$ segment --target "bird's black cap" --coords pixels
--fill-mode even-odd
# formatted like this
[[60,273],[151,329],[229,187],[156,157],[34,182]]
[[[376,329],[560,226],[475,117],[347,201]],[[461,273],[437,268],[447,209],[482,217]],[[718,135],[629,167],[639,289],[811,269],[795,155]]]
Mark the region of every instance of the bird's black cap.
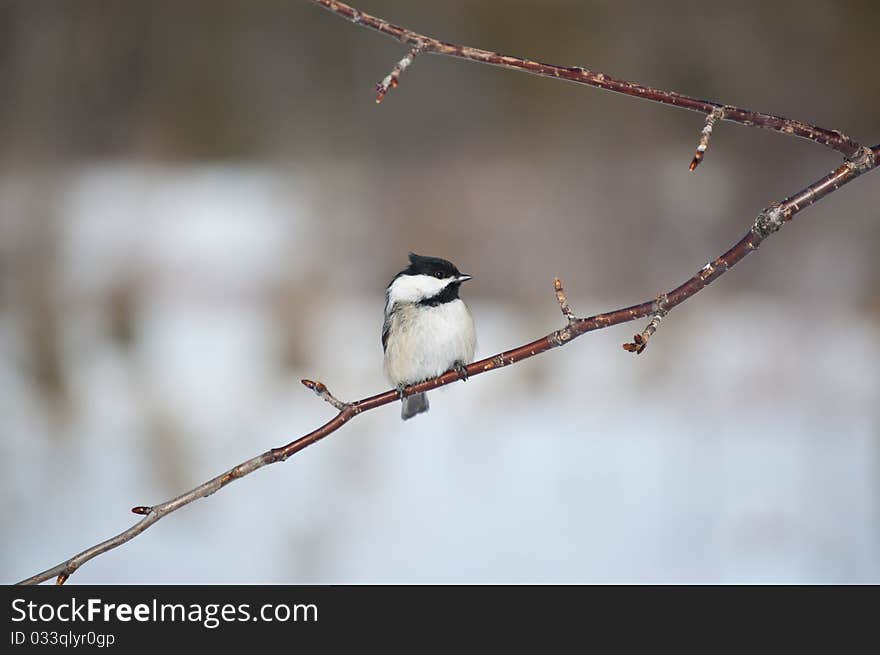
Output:
[[409,259],[410,263],[409,267],[402,272],[402,274],[415,275],[428,275],[434,277],[442,278],[457,277],[462,275],[455,265],[447,260],[439,258],[419,255],[414,253],[409,253]]

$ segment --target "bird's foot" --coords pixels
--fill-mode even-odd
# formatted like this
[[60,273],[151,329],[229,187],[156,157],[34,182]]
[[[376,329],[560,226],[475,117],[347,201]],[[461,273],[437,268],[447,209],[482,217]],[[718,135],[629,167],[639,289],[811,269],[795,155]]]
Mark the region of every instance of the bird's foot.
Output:
[[461,380],[466,381],[468,378],[468,373],[467,368],[465,364],[461,362],[456,362],[453,368],[453,370],[457,372]]

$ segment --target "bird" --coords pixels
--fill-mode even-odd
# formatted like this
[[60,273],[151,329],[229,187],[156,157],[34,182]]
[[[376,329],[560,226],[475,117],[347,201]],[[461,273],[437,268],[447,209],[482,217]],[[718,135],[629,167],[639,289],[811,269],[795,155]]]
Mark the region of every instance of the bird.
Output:
[[384,317],[381,340],[384,353],[384,370],[388,379],[397,389],[402,401],[401,418],[406,420],[430,409],[425,392],[404,396],[404,388],[440,375],[450,370],[456,370],[462,379],[467,379],[466,365],[473,361],[476,345],[475,326],[469,309],[459,296],[461,283],[473,279],[471,275],[461,273],[456,266],[446,259],[409,253],[409,266],[398,273],[386,287]]

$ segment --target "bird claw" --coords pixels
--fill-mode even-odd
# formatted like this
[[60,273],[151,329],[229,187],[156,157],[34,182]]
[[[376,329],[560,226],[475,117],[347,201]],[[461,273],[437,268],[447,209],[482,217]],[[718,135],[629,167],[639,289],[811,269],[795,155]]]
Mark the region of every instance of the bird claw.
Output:
[[468,378],[468,373],[467,368],[462,362],[457,362],[454,366],[453,370],[457,373],[462,381],[466,381]]

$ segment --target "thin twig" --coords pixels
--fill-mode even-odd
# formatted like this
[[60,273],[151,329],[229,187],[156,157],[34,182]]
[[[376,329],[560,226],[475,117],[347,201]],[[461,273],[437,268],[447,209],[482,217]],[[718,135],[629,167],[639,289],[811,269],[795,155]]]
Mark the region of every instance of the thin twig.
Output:
[[652,318],[644,330],[639,334],[634,335],[633,342],[623,344],[623,348],[628,351],[640,354],[644,351],[651,336],[655,333],[659,326],[662,319],[668,314],[667,303],[667,296],[662,294],[655,299],[652,314]]
[[723,120],[766,129],[807,139],[837,151],[851,160],[864,156],[864,146],[839,131],[824,128],[804,122],[733,106],[704,100],[615,78],[609,75],[579,67],[559,66],[443,41],[394,24],[356,9],[345,3],[334,0],[308,0],[338,16],[362,26],[382,33],[406,45],[419,48],[422,53],[443,55],[526,72],[540,76],[567,80],[694,111],[707,115],[723,109]]
[[575,315],[570,308],[568,302],[561,280],[558,277],[554,279],[554,286],[556,297],[562,313],[568,322],[570,323],[577,320]]
[[701,132],[701,136],[693,158],[688,169],[693,172],[701,162],[709,145],[715,121],[724,118],[724,108],[716,108],[706,117],[705,124]]
[[376,85],[376,103],[380,104],[390,88],[398,88],[400,75],[411,65],[422,49],[420,45],[411,49],[408,54],[399,61],[392,70],[381,82]]
[[320,397],[330,404],[339,411],[342,411],[347,408],[349,404],[339,400],[334,397],[323,383],[305,379],[300,382],[305,386],[313,391]]

